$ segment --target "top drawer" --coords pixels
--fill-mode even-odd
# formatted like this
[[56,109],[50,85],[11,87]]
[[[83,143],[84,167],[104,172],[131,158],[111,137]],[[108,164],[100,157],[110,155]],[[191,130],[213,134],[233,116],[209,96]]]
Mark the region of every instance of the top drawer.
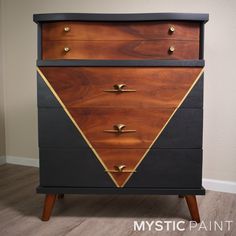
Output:
[[43,59],[199,59],[199,49],[200,23],[195,22],[175,21],[162,21],[140,22],[94,22],[72,21],[59,21],[61,22],[42,23],[42,55]]
[[43,23],[43,40],[47,41],[48,40],[101,40],[105,41],[110,40],[146,40],[165,39],[188,40],[199,40],[199,31],[200,23],[188,22],[175,21],[145,22],[98,22],[66,21],[59,21],[61,22]]

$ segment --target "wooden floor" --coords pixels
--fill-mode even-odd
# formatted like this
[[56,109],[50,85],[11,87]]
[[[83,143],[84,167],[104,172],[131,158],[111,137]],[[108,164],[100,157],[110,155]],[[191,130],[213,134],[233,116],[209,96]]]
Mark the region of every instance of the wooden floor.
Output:
[[[28,236],[56,236],[65,235],[70,236],[74,235],[79,236],[95,236],[158,235],[172,235],[177,236],[188,235],[215,235],[213,236],[229,235],[236,236],[236,194],[223,193],[208,191],[206,196],[198,197],[199,208],[201,216],[206,225],[215,220],[219,221],[232,220],[234,221],[230,231],[225,227],[223,232],[219,231],[213,232],[202,230],[198,231],[197,229],[191,231],[188,229],[190,216],[185,201],[175,196],[148,196],[144,195],[138,196],[129,196],[65,195],[64,199],[56,202],[52,218],[47,222],[42,222],[40,218],[43,205],[44,196],[36,193],[35,189],[38,184],[38,168],[11,165],[7,164],[0,167],[0,236],[13,236],[17,235]],[[162,220],[168,220],[175,221],[184,220],[187,229],[183,232],[177,231],[168,231],[157,232],[154,228],[150,231],[138,232],[133,229],[134,220],[140,221],[143,220],[153,221]]]

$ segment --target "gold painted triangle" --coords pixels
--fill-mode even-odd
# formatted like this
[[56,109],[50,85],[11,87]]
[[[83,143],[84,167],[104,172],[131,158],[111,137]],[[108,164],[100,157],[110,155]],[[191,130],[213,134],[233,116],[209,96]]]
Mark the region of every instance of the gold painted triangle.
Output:
[[[117,187],[123,187],[135,171],[147,154],[149,150],[153,145],[192,89],[200,77],[204,70],[200,68],[192,79],[185,91],[181,96],[176,107],[171,107],[167,109],[153,108],[142,108],[141,110],[136,108],[122,108],[122,112],[119,108],[112,109],[112,114],[107,113],[107,108],[103,107],[96,109],[92,107],[81,107],[77,110],[72,104],[68,102],[68,90],[74,84],[67,81],[62,85],[52,84],[49,79],[53,77],[53,72],[47,73],[43,73],[43,69],[37,68],[39,74],[60,104],[68,116],[94,153],[97,158],[100,162]],[[128,134],[124,135],[116,134],[113,133],[108,135],[103,132],[99,132],[110,128],[116,122],[115,118],[120,116],[121,117],[126,117],[126,121],[130,125],[129,129],[140,128],[137,132],[137,136]],[[125,162],[129,163],[121,173],[113,167]],[[178,81],[175,86],[178,87]],[[142,138],[136,138],[140,136]]]

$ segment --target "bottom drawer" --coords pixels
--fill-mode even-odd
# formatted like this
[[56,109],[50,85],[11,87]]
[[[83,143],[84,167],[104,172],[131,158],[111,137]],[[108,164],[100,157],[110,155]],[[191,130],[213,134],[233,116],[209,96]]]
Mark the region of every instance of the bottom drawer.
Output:
[[[202,170],[202,149],[150,149],[145,157],[137,168],[135,172],[106,172],[104,168],[91,149],[52,149],[48,148],[46,149],[40,149],[40,186],[45,187],[52,186],[69,187],[116,187],[116,186],[128,188],[201,188]],[[129,154],[123,161],[129,162]],[[127,149],[127,154],[133,150]],[[134,149],[135,152],[139,151]],[[112,153],[114,154],[114,149]]]
[[127,183],[125,187],[138,187],[145,188],[143,187],[156,188],[201,188],[202,184],[202,149],[151,149],[147,155],[143,160],[137,169],[137,172],[130,179]]

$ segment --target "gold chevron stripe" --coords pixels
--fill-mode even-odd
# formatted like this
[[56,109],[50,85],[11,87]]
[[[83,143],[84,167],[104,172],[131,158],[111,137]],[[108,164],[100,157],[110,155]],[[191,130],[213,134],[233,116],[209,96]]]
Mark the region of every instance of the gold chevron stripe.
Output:
[[[163,127],[158,134],[149,147],[144,154],[135,167],[134,170],[138,169],[137,168],[143,160],[149,151],[150,149],[156,141],[161,134],[172,118],[176,112],[182,104],[183,103],[185,99],[191,91],[194,86],[200,78],[204,71],[204,68],[202,68],[202,69],[194,82],[188,91],[183,98],[179,104],[173,112]],[[124,186],[130,178],[131,177],[133,173],[131,173],[124,182],[121,187],[125,187]]]
[[[68,110],[56,92],[50,84],[40,69],[37,66],[37,71],[46,84],[60,104],[72,122],[81,134],[84,139],[104,168],[105,170],[109,175],[117,187],[124,187],[124,186],[130,178],[131,177],[133,173],[130,173],[130,174],[121,186],[119,186],[117,182],[106,167],[102,160],[99,156],[95,149],[94,149],[89,141],[83,133],[82,131]],[[183,103],[185,99],[191,91],[192,89],[200,78],[204,71],[204,69],[203,67],[196,79],[192,85],[179,104],[173,112],[167,121],[151,144],[142,157],[136,165],[134,169],[134,172],[143,160],[153,145],[161,134],[172,118],[176,112],[182,104]]]
[[108,172],[106,167],[105,165],[94,148],[93,148],[91,144],[84,134],[68,110],[56,92],[50,84],[40,69],[37,66],[37,71],[48,87],[60,104],[66,113],[73,123],[89,146],[95,155],[102,165],[109,175],[113,181],[115,183],[116,187],[120,187],[116,181],[111,174],[111,173]]

